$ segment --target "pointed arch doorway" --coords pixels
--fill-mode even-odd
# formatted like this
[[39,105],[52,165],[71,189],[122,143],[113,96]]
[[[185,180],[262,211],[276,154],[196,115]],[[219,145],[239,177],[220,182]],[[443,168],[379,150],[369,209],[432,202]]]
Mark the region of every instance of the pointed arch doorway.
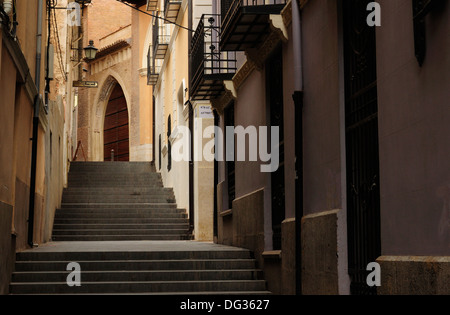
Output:
[[112,92],[108,102],[105,114],[104,127],[104,161],[130,161],[129,124],[129,119],[126,99],[123,91],[120,85],[116,84]]

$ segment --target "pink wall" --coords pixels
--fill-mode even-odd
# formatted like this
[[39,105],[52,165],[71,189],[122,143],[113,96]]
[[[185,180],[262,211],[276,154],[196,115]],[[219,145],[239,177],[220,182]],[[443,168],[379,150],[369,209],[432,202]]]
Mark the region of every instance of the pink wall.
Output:
[[381,186],[382,250],[384,255],[450,255],[450,109],[449,104],[450,60],[449,21],[450,7],[449,2],[444,2],[426,18],[427,38],[427,53],[423,67],[419,66],[414,54],[413,25],[411,1],[404,0],[392,1],[382,0],[380,4],[383,10],[382,25],[377,31],[379,119]]

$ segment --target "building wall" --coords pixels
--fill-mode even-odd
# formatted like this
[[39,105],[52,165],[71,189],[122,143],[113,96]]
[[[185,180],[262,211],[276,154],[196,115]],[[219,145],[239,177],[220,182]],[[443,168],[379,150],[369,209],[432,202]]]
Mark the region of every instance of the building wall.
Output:
[[[139,68],[138,85],[139,83],[139,115],[140,119],[139,123],[140,127],[140,140],[139,144],[140,152],[136,155],[141,156],[141,159],[149,161],[153,159],[153,96],[152,89],[147,84],[147,63],[148,41],[147,42],[148,34],[148,26],[151,21],[151,17],[146,15],[135,12],[133,16],[133,21],[136,19],[134,15],[137,15],[138,21],[138,41],[139,45],[135,45],[140,56],[136,59],[137,65],[132,68]],[[146,11],[146,6],[142,6],[140,10]],[[137,36],[134,36],[133,40],[135,40]]]
[[[295,240],[295,219],[295,110],[292,96],[294,92],[294,71],[292,67],[294,52],[292,38],[291,8],[290,3],[279,17],[272,16],[273,30],[268,38],[254,49],[238,54],[239,69],[232,82],[227,84],[229,90],[230,85],[236,90],[228,92],[228,97],[213,101],[215,108],[221,115],[221,127],[225,129],[223,111],[228,106],[230,98],[234,100],[235,126],[250,127],[271,127],[270,118],[270,109],[267,98],[267,88],[271,83],[271,78],[267,76],[266,64],[277,48],[281,45],[283,68],[283,88],[281,92],[283,97],[285,156],[285,219],[282,224],[282,249],[274,250],[272,225],[271,174],[260,171],[262,163],[258,156],[258,161],[250,161],[247,153],[245,161],[235,161],[235,177],[236,195],[232,203],[232,209],[228,209],[228,200],[226,168],[226,162],[219,162],[219,183],[217,187],[218,199],[218,243],[248,248],[253,251],[268,283],[268,289],[277,294],[293,294],[295,290]],[[245,147],[247,151],[252,147],[247,136]]]
[[[172,147],[179,147],[186,139],[180,134],[169,139],[168,134],[168,119],[171,118],[171,132],[174,136],[178,126],[189,128],[189,107],[185,104],[189,99],[189,36],[193,35],[185,29],[164,23],[162,27],[170,29],[171,40],[164,60],[156,60],[162,64],[158,82],[154,87],[155,103],[156,101],[155,152],[157,170],[161,172],[164,185],[173,188],[178,207],[185,209],[189,212],[191,207],[189,191],[190,180],[189,175],[189,162],[184,159],[177,161],[175,156],[178,152],[172,152],[172,169],[168,171],[168,145],[170,140]],[[194,170],[192,181],[193,189],[194,235],[196,240],[203,241],[213,241],[213,178],[214,174],[213,162],[195,159],[193,166]],[[178,14],[177,24],[188,27],[190,15],[195,29],[202,14],[212,12],[211,2],[197,1],[192,2],[193,13],[188,11],[188,1],[182,1],[181,8]],[[195,146],[202,150],[202,144],[206,144],[207,140],[201,138],[205,128],[213,124],[213,119],[199,117],[199,106],[210,106],[209,102],[192,102],[194,126],[193,134]],[[159,1],[159,7],[163,9],[163,1]],[[161,149],[159,145],[159,136],[161,136]],[[158,154],[161,150],[161,162]],[[149,28],[153,27],[150,23]]]
[[[8,293],[10,277],[15,260],[15,253],[29,247],[28,236],[29,203],[31,182],[32,134],[35,96],[44,94],[45,80],[44,67],[47,33],[46,34],[45,3],[43,8],[42,43],[39,91],[35,83],[37,47],[36,43],[38,2],[19,1],[16,5],[17,27],[17,40],[7,33],[6,28],[1,27],[0,46],[0,135],[2,146],[0,161],[2,167],[0,171],[0,252],[0,294]],[[51,130],[53,139],[61,137],[65,118],[60,113],[60,108],[53,108],[50,101],[49,112],[46,114],[42,105],[38,120],[36,178],[33,231],[33,244],[41,244],[49,240],[51,232],[50,221],[58,204],[62,187],[63,172],[58,168],[62,162],[60,156],[52,155],[56,152],[62,152],[63,146],[58,142],[54,142],[51,150],[48,142]]]
[[[303,189],[304,202],[303,206],[304,216],[301,223],[302,235],[302,266],[306,266],[302,272],[303,294],[347,294],[349,290],[349,281],[347,273],[346,249],[345,184],[345,124],[343,118],[344,105],[342,101],[343,93],[342,77],[343,72],[340,17],[338,1],[308,1],[301,11],[303,75],[304,88],[303,105]],[[330,258],[324,260],[324,255]]]
[[[381,207],[381,256],[376,260],[381,264],[382,284],[378,290],[378,294],[416,294],[449,292],[439,284],[448,279],[448,263],[446,257],[449,253],[448,240],[448,187],[449,169],[446,161],[449,154],[448,125],[443,117],[448,117],[448,93],[444,82],[448,81],[449,70],[447,45],[448,41],[448,4],[442,3],[426,17],[427,39],[427,53],[424,65],[420,67],[415,56],[412,11],[411,1],[379,1],[381,8],[382,25],[376,29],[378,106]],[[302,48],[304,91],[304,128],[303,132],[304,156],[304,209],[305,215],[302,219],[303,293],[308,294],[349,294],[349,282],[347,266],[345,131],[343,69],[342,21],[339,2],[329,1],[308,1],[302,9]]]
[[450,78],[449,39],[448,35],[450,6],[448,2],[439,2],[434,10],[425,17],[426,37],[426,54],[424,64],[420,67],[414,53],[414,40],[411,2],[401,0],[394,3],[390,1],[379,1],[384,13],[382,26],[377,33],[377,59],[379,111],[381,202],[381,226],[382,256],[378,260],[382,268],[382,285],[379,292],[383,294],[449,294],[450,288],[442,283],[448,283],[450,246],[450,169],[448,161],[450,146],[448,118],[450,114],[448,103],[449,91],[447,86]]
[[413,23],[411,5],[410,1],[398,1],[394,4],[389,1],[380,1],[384,14],[382,26],[377,33],[377,52],[379,92],[380,130],[381,205],[382,231],[382,253],[388,255],[450,255],[449,199],[450,195],[450,167],[448,160],[450,153],[450,126],[446,118],[450,116],[448,101],[449,94],[447,86],[450,77],[449,42],[448,32],[450,25],[449,19],[450,5],[444,2],[426,17],[427,41],[427,50],[424,65],[420,67],[414,55],[414,44]]
[[81,141],[88,160],[97,161],[103,161],[104,157],[103,137],[104,115],[109,97],[114,85],[118,84],[122,87],[127,103],[129,118],[130,161],[152,161],[152,90],[147,86],[146,77],[146,58],[147,48],[145,48],[147,33],[147,25],[150,18],[117,2],[101,0],[95,0],[85,10],[83,21],[83,47],[87,46],[89,40],[94,40],[94,45],[101,51],[116,44],[120,41],[127,41],[128,45],[112,52],[93,61],[82,65],[88,72],[81,71],[81,80],[98,82],[98,88],[76,88],[79,98],[78,105],[77,140]]

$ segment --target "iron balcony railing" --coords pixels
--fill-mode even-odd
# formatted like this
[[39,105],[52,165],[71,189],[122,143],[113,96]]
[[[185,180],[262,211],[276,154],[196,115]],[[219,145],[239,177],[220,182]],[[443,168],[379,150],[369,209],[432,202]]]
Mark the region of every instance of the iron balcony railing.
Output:
[[157,59],[164,59],[166,51],[167,51],[169,42],[170,42],[170,34],[168,34],[167,27],[161,25],[160,19],[156,19],[153,25],[153,41],[152,41],[154,49],[153,56]]
[[265,31],[267,27],[260,27],[259,23],[265,20],[256,18],[258,16],[267,16],[271,14],[279,14],[286,5],[289,0],[221,0],[221,15],[222,19],[221,28],[223,34],[222,39],[224,42],[228,41],[233,34],[236,35],[244,41],[249,39],[245,36],[250,33],[255,34],[258,30]]
[[158,4],[158,0],[147,0],[147,11],[156,11],[157,9]]
[[221,11],[222,19],[223,23],[227,23],[233,15],[235,15],[238,10],[242,7],[253,7],[252,9],[256,12],[264,13],[271,10],[269,9],[274,6],[280,7],[284,7],[287,3],[288,0],[221,0]]
[[178,15],[178,13],[181,7],[182,1],[180,0],[165,0],[164,7],[164,18],[168,21],[172,22],[176,22]]
[[156,65],[156,60],[153,56],[153,52],[154,50],[152,45],[150,45],[148,50],[147,59],[147,84],[150,85],[156,85],[156,84],[158,80],[160,71],[160,67]]
[[212,99],[219,96],[223,89],[223,81],[231,79],[236,72],[237,68],[236,53],[220,51],[219,45],[220,41],[220,15],[207,15],[203,14],[201,18],[192,40],[191,52],[192,60],[192,65],[191,86],[194,98],[199,99]]

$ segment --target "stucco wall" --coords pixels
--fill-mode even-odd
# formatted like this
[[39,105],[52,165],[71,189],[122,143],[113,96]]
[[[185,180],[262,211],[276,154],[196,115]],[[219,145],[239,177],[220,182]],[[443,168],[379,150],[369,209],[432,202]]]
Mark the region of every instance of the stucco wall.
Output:
[[406,0],[392,1],[379,1],[383,11],[382,26],[377,29],[377,59],[379,112],[381,215],[382,249],[383,255],[450,255],[450,166],[449,162],[450,150],[450,125],[448,119],[450,115],[448,82],[450,81],[450,40],[448,33],[450,26],[450,4],[445,1],[426,17],[426,38],[427,51],[424,64],[420,68],[414,54],[413,27],[411,2]]
[[341,163],[340,156],[341,152],[340,131],[339,83],[338,42],[338,28],[337,1],[309,1],[302,11],[302,51],[304,63],[303,67],[304,89],[304,128],[303,132],[304,146],[304,214],[310,214],[340,208],[341,204]]

